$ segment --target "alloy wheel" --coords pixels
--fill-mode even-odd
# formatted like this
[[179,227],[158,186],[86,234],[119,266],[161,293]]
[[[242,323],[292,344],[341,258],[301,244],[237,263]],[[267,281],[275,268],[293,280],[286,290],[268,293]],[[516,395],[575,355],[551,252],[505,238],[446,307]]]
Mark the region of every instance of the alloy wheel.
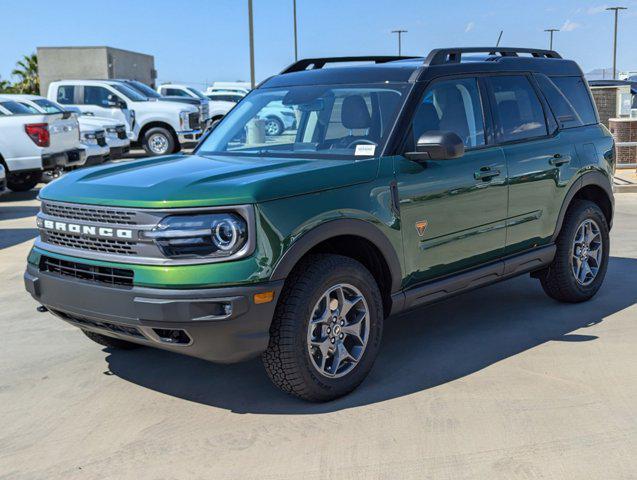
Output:
[[163,154],[167,153],[169,144],[168,139],[164,135],[155,133],[148,139],[148,144],[151,151],[156,154]]
[[572,270],[576,280],[580,285],[585,286],[590,285],[595,279],[600,268],[603,256],[602,239],[600,228],[594,220],[590,219],[586,219],[581,223],[577,229],[573,243],[572,254]]
[[370,315],[367,303],[361,292],[355,287],[349,284],[337,284],[326,291],[315,305],[308,327],[307,338],[307,344],[312,364],[321,375],[331,378],[343,377],[352,371],[361,359],[366,348],[369,336]]

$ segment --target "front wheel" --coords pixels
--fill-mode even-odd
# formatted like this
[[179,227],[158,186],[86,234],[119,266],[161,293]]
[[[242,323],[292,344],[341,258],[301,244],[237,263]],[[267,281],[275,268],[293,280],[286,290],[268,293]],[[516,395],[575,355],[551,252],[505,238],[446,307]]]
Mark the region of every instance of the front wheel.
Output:
[[298,266],[290,276],[277,306],[271,328],[269,345],[262,358],[267,372],[273,383],[286,392],[309,401],[329,401],[351,392],[363,381],[371,369],[378,352],[382,335],[383,313],[381,294],[373,277],[365,267],[353,259],[337,255],[319,254],[310,256]]
[[175,139],[169,130],[161,127],[154,127],[145,132],[142,141],[142,145],[145,151],[150,155],[157,156],[169,154],[175,152],[176,148]]
[[539,275],[542,286],[547,295],[559,301],[573,303],[585,301],[593,297],[602,285],[607,268],[609,256],[609,231],[606,219],[602,211],[595,203],[585,200],[576,200],[566,213],[563,225],[556,242],[557,249],[555,257],[550,266]]
[[285,128],[282,122],[278,118],[274,117],[268,117],[265,122],[265,131],[266,135],[271,136],[279,136],[284,132]]

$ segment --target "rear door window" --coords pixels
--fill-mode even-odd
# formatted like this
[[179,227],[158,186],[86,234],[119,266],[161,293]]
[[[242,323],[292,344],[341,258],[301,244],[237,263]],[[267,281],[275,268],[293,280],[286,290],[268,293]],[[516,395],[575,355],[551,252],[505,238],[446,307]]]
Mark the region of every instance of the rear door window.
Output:
[[509,76],[496,76],[487,78],[492,97],[494,114],[496,126],[496,140],[501,143],[505,142],[518,141],[546,136],[548,132],[543,107],[534,89],[526,76],[520,75],[513,75]]
[[587,86],[582,77],[577,76],[561,77],[555,76],[550,78],[562,93],[569,101],[577,113],[581,120],[583,125],[589,125],[598,123],[596,112]]
[[57,95],[57,102],[61,104],[69,105],[75,103],[74,99],[75,97],[75,86],[71,85],[63,85],[58,88]]

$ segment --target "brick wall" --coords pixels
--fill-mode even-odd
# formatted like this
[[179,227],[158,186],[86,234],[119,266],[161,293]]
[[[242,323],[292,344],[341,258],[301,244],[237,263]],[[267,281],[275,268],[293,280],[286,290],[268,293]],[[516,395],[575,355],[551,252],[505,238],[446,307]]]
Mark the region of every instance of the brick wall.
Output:
[[618,116],[617,107],[617,99],[618,89],[614,87],[607,88],[601,87],[598,87],[591,89],[601,122],[607,127],[609,127],[609,119],[614,118]]
[[[611,118],[609,121],[609,128],[616,142],[637,142],[637,119],[615,118]],[[637,165],[637,147],[624,147],[616,146],[616,162],[619,164],[633,164]]]

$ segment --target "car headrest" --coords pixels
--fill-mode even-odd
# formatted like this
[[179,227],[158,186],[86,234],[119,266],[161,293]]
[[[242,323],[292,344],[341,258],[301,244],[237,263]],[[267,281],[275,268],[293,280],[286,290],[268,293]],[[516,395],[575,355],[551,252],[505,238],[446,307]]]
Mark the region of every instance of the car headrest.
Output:
[[367,105],[365,101],[361,95],[352,95],[344,98],[341,109],[341,121],[344,127],[348,129],[366,129],[371,127],[371,119]]

